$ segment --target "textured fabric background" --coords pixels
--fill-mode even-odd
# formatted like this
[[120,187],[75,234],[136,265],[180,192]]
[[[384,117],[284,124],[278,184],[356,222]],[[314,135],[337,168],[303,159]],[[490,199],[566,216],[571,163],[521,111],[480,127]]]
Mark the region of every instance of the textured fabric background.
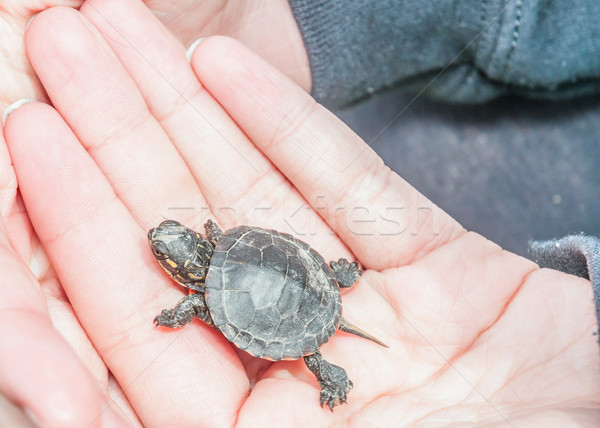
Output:
[[431,1],[409,0],[289,0],[305,42],[310,60],[314,97],[329,107],[338,107],[387,87],[396,86],[415,91],[424,90],[429,96],[454,101],[481,102],[506,93],[515,93],[537,97],[561,98],[590,93],[600,88],[600,3],[596,0],[445,0]]
[[417,98],[392,91],[336,113],[379,153],[390,167],[469,229],[480,233],[516,254],[527,255],[527,241],[544,240],[581,232],[592,235],[600,235],[600,113],[600,97],[557,102],[507,98],[477,106],[451,105],[431,101],[422,96]]

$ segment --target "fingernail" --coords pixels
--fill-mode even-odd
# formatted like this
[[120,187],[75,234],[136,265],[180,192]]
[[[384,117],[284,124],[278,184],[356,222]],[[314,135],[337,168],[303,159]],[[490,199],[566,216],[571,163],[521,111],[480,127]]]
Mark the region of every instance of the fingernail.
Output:
[[[31,426],[38,427],[43,426],[40,421],[39,419],[32,410],[28,408],[23,408],[23,412],[32,424]],[[28,425],[23,425],[26,426]]]
[[100,426],[103,428],[112,428],[125,427],[129,426],[116,410],[109,406],[102,414],[100,421]]
[[33,20],[37,15],[38,14],[34,14],[28,21],[25,27],[25,33]]
[[2,122],[3,126],[5,124],[8,117],[8,116],[20,107],[28,103],[36,102],[36,100],[28,99],[21,99],[7,106],[4,112]]
[[191,59],[196,48],[205,38],[199,38],[191,44],[191,45],[186,52],[186,58],[188,62],[191,62]]
[[41,245],[39,245],[30,259],[28,266],[31,271],[38,280],[42,280],[49,272],[52,272],[51,265],[48,258],[47,254],[44,249]]

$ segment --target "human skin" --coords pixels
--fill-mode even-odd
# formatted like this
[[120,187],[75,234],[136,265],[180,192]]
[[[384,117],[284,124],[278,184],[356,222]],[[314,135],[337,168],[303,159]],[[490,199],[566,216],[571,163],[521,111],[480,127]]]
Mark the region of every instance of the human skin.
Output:
[[[111,400],[122,396],[120,388],[109,373],[84,332],[58,279],[42,248],[24,207],[4,138],[0,134],[0,210],[2,214],[0,257],[3,271],[12,272],[11,279],[0,293],[0,306],[6,330],[12,330],[17,323],[19,335],[10,335],[14,340],[3,342],[9,351],[0,372],[6,374],[4,383],[0,382],[0,392],[25,409],[33,419],[48,426],[87,426],[92,419],[88,415],[106,407],[106,397],[97,391],[108,390]],[[245,7],[239,7],[240,2],[210,1],[146,0],[145,4],[172,30],[174,35],[187,46],[194,38],[215,34],[228,34],[239,39],[260,53],[306,89],[310,89],[310,75],[303,45],[286,0],[247,3]],[[0,49],[0,110],[4,111],[9,104],[24,98],[50,102],[26,56],[23,35],[28,22],[35,14],[54,6],[80,7],[83,2],[78,0],[20,0],[0,5],[0,32],[2,43]],[[57,372],[65,383],[39,377],[27,383],[18,382],[19,376],[28,377],[13,368],[12,361],[31,354],[31,360],[21,365],[27,371],[32,365],[50,376]],[[14,412],[6,399],[0,401],[0,423],[15,425],[18,421],[9,419]],[[67,382],[60,371],[63,365],[71,368],[72,381]],[[110,426],[114,421],[110,411],[102,413]],[[39,400],[39,396],[52,395],[52,400]],[[37,355],[33,350],[41,347],[45,351]],[[79,358],[86,364],[81,371]],[[22,320],[31,317],[29,325]],[[45,343],[41,344],[38,337],[43,337]],[[11,382],[9,374],[16,374]],[[120,405],[128,409],[127,402]]]
[[[184,46],[188,46],[198,38],[214,35],[227,35],[240,41],[283,72],[306,90],[310,90],[311,80],[307,57],[299,31],[296,25],[287,0],[276,0],[245,2],[221,0],[207,0],[200,2],[193,0],[145,0],[144,3],[161,21]],[[46,101],[45,94],[30,65],[24,50],[23,35],[29,20],[36,14],[51,7],[64,6],[79,8],[84,2],[80,0],[20,0],[3,2],[0,8],[0,35],[2,42],[0,48],[0,72],[3,78],[0,82],[0,106],[2,110],[11,103],[22,98],[28,98]],[[92,8],[101,13],[102,7],[94,2],[88,2],[88,13]]]
[[[501,250],[497,245],[463,228],[389,169],[365,143],[278,71],[232,39],[211,37],[197,47],[189,67],[181,43],[139,3],[113,0],[84,5],[81,14],[69,8],[50,9],[36,17],[27,31],[26,44],[31,63],[55,108],[39,103],[26,104],[9,116],[4,130],[27,213],[49,257],[55,290],[64,290],[78,333],[90,348],[62,345],[60,355],[71,355],[76,375],[40,379],[47,369],[60,373],[52,359],[30,379],[40,389],[21,392],[19,376],[0,385],[3,391],[19,391],[18,401],[34,411],[39,420],[51,420],[53,409],[42,400],[56,390],[71,395],[79,422],[94,420],[110,399],[108,384],[126,396],[112,405],[131,422],[152,426],[280,426],[294,422],[301,426],[353,425],[358,426],[469,426],[537,426],[550,419],[560,425],[593,426],[599,415],[600,365],[590,282],[535,266],[532,262]],[[168,215],[196,228],[209,216],[227,228],[244,222],[295,233],[319,250],[327,260],[342,257],[357,260],[367,269],[358,285],[343,293],[344,317],[390,344],[389,350],[340,332],[321,351],[328,360],[344,367],[355,384],[347,405],[336,407],[333,413],[318,407],[318,385],[301,361],[263,362],[239,354],[219,333],[197,321],[175,333],[153,328],[154,315],[184,295],[155,264],[146,242],[146,231]],[[0,373],[25,371],[56,352],[55,339],[33,354],[22,343],[41,331],[57,336],[58,326],[45,316],[28,317],[33,305],[43,314],[51,288],[34,278],[8,244],[4,244],[4,262],[13,279],[2,288],[2,302],[11,301],[3,335],[12,346],[11,359],[0,360]],[[89,396],[76,392],[82,382]]]

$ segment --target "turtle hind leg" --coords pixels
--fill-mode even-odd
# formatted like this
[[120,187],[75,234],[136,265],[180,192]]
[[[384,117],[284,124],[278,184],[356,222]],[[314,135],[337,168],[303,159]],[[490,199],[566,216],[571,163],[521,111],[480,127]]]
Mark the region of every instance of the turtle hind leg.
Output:
[[321,407],[325,402],[329,407],[332,412],[333,407],[341,403],[345,403],[349,392],[353,387],[351,380],[349,379],[345,370],[324,360],[320,352],[316,351],[315,353],[304,357],[304,361],[308,368],[316,377],[321,388],[320,397],[320,401]]
[[356,262],[349,263],[346,259],[340,258],[337,262],[333,261],[329,262],[334,274],[337,282],[340,287],[346,288],[350,287],[356,283],[362,274],[362,272],[359,266]]
[[173,309],[166,309],[161,312],[161,314],[155,317],[154,322],[156,326],[163,326],[171,328],[179,328],[189,323],[196,317],[213,327],[214,325],[207,308],[203,293],[194,293],[188,295],[181,299]]
[[210,219],[208,219],[204,226],[206,237],[213,247],[215,249],[217,242],[221,235],[222,231],[218,225]]

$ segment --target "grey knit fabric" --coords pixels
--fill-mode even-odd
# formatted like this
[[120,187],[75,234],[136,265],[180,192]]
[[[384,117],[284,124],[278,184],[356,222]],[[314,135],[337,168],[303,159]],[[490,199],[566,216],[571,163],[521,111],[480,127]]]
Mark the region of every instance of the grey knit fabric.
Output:
[[571,235],[563,238],[546,241],[536,241],[530,243],[530,252],[532,257],[540,266],[558,270],[581,277],[585,278],[590,280],[593,286],[596,309],[596,314],[600,329],[600,240],[596,237],[581,235]]
[[410,91],[422,91],[432,97],[461,102],[482,102],[506,93],[515,93],[535,97],[562,98],[589,93],[600,89],[600,3],[596,0],[574,0],[569,2],[554,0],[447,0],[431,2],[412,0],[288,0],[303,37],[309,58],[313,82],[313,96],[328,107],[340,107],[387,87],[400,86]]

